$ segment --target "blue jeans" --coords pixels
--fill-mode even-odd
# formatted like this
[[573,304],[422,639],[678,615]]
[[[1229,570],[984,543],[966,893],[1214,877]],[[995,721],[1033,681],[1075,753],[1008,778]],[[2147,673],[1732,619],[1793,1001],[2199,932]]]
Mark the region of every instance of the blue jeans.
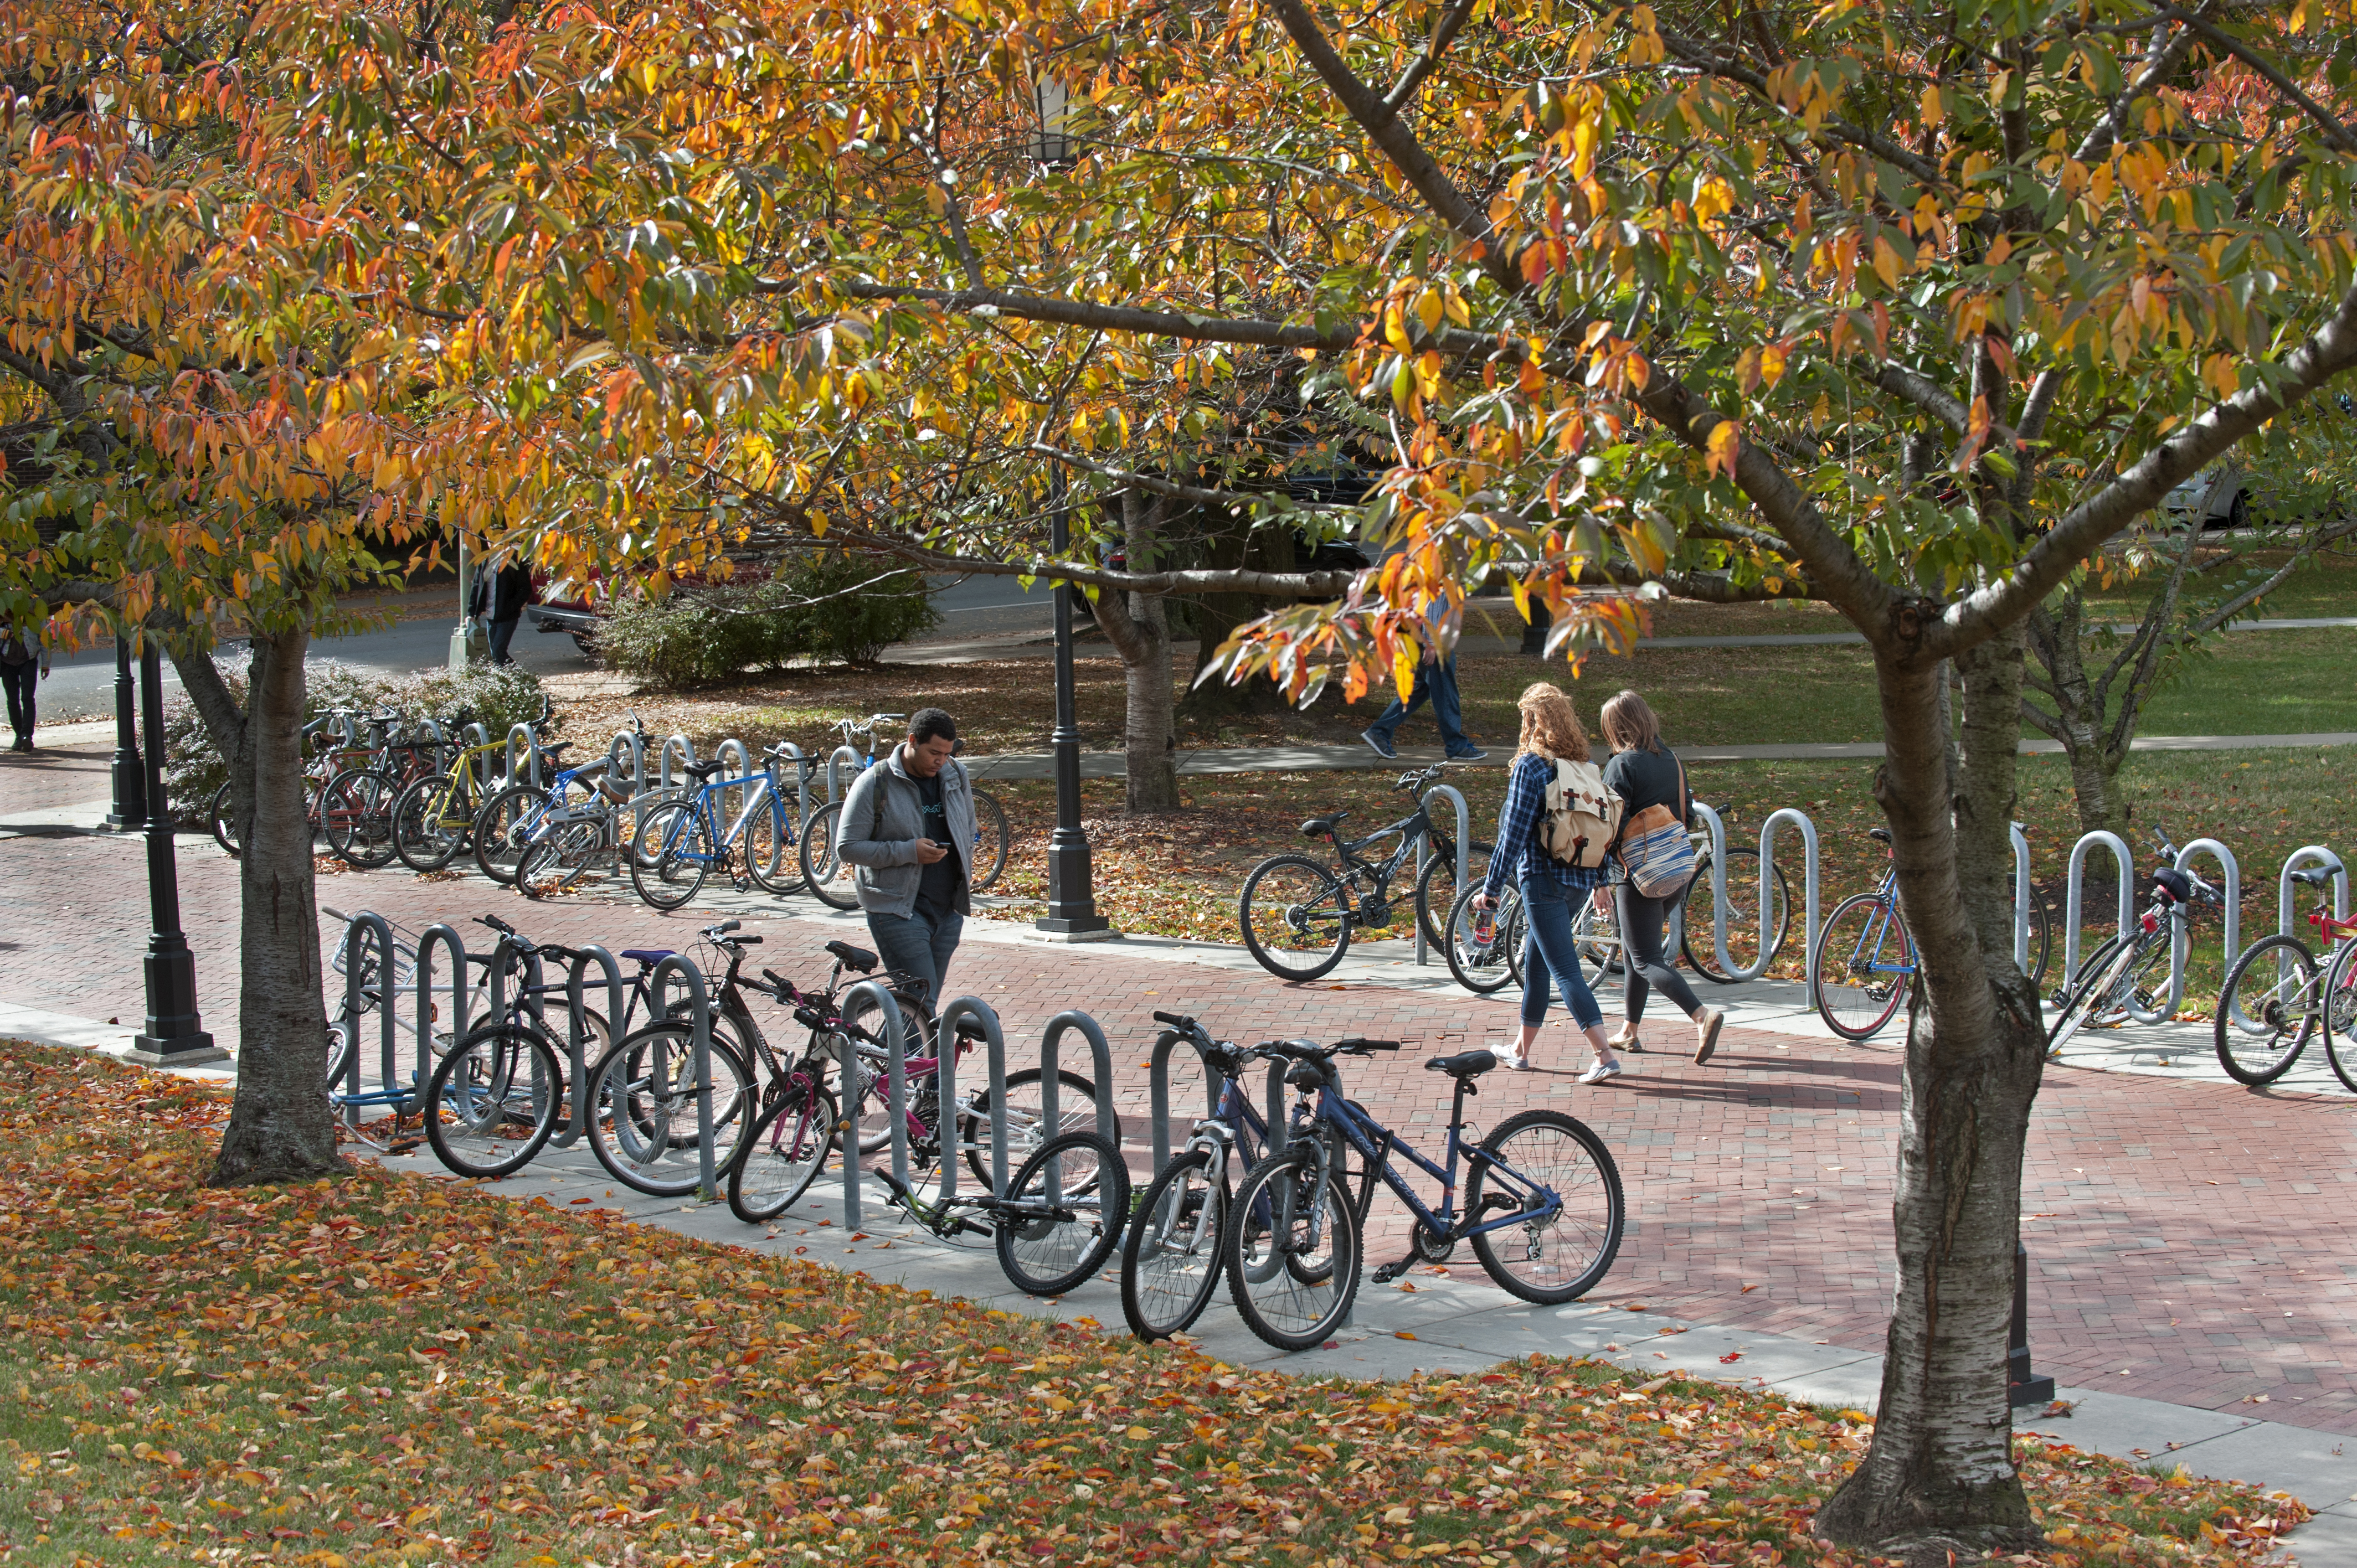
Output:
[[920,906],[909,915],[900,916],[870,911],[865,918],[885,968],[926,982],[929,1010],[937,1014],[945,1000],[943,989],[947,969],[960,940],[964,917],[953,909],[931,916]]
[[520,624],[520,617],[490,622],[488,634],[490,661],[494,666],[504,666],[515,663],[510,652],[510,646]]
[[1405,703],[1395,698],[1368,730],[1391,744],[1400,725],[1429,697],[1447,753],[1454,755],[1475,748],[1462,727],[1458,681],[1453,656],[1445,661],[1419,663],[1408,700]]
[[1602,1012],[1584,976],[1574,939],[1573,923],[1578,902],[1588,897],[1589,894],[1566,888],[1552,877],[1526,877],[1520,883],[1527,927],[1521,1022],[1534,1027],[1544,1020],[1552,990],[1559,985],[1564,1004],[1582,1030],[1602,1024]]

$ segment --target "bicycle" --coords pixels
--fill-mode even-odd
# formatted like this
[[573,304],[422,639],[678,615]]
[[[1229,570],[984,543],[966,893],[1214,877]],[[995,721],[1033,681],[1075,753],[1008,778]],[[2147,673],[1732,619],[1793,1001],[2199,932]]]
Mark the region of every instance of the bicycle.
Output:
[[[1504,886],[1494,908],[1479,908],[1474,901],[1483,890],[1478,883],[1463,890],[1450,911],[1443,953],[1454,979],[1476,994],[1489,994],[1523,981],[1527,919],[1518,884]],[[1613,888],[1626,877],[1616,864],[1609,868],[1609,880],[1581,898],[1572,919],[1573,943],[1581,961],[1584,979],[1593,987],[1621,971],[1624,942],[1620,930]]]
[[[843,801],[837,800],[814,808],[802,823],[799,859],[803,883],[819,901],[840,911],[858,908],[852,867],[840,860],[836,852],[837,830]],[[993,886],[1004,871],[1009,849],[1009,832],[1004,810],[995,796],[977,787],[971,789],[975,813],[974,865],[968,867],[970,891],[982,892]],[[862,720],[840,719],[834,725],[847,746],[865,738],[867,747],[856,771],[862,772],[877,765],[877,738],[883,726],[902,722],[907,714],[878,713]],[[963,742],[959,742],[952,755],[963,756]]]
[[[872,1173],[887,1190],[886,1201],[944,1240],[968,1232],[991,1236],[1002,1270],[1017,1288],[1036,1296],[1055,1297],[1075,1287],[1101,1268],[1118,1241],[1130,1208],[1127,1169],[1114,1146],[1093,1132],[1064,1132],[1031,1154],[1011,1178],[1007,1194],[927,1199],[887,1169]],[[966,1218],[971,1213],[987,1217],[987,1224]]]
[[[472,847],[477,821],[489,800],[490,757],[498,756],[503,767],[508,742],[500,739],[471,746],[450,746],[443,776],[426,775],[405,787],[394,801],[391,811],[393,850],[405,866],[421,873],[442,870],[463,850]],[[539,746],[543,757],[556,757],[567,743]],[[463,710],[452,722],[460,730],[470,721]]]
[[[1698,829],[1688,835],[1696,847],[1696,870],[1681,904],[1680,937],[1682,952],[1689,968],[1701,977],[1718,984],[1738,983],[1738,977],[1717,966],[1715,938],[1717,895],[1712,884],[1713,849],[1709,832]],[[1752,963],[1738,933],[1758,915],[1759,850],[1730,844],[1726,851],[1729,956],[1738,968]],[[1767,962],[1773,963],[1789,936],[1793,904],[1784,867],[1776,865],[1769,911],[1774,929],[1772,940],[1767,943]],[[1730,802],[1718,808],[1723,822],[1732,822],[1737,812]]]
[[2089,959],[2072,985],[2057,999],[2058,1014],[2047,1035],[2049,1058],[2058,1056],[2063,1047],[2083,1026],[2115,1027],[2130,1020],[2151,1021],[2167,998],[2153,988],[2156,983],[2165,986],[2175,941],[2180,930],[2190,929],[2195,905],[2223,906],[2222,893],[2195,875],[2169,865],[2179,852],[2164,834],[2154,835],[2162,860],[2148,878],[2154,899],[2137,921],[2108,940]]
[[[2225,977],[2213,1024],[2214,1043],[2221,1067],[2237,1081],[2257,1088],[2279,1079],[2297,1061],[2321,1027],[2329,1066],[2342,1083],[2357,1092],[2357,1063],[2345,1058],[2342,1047],[2357,1026],[2357,919],[2337,918],[2329,900],[2320,902],[2307,918],[2332,950],[2323,964],[2304,940],[2279,932],[2261,939],[2239,954]],[[2313,866],[2292,874],[2292,880],[2321,889],[2332,881],[2332,869]]]
[[1136,1337],[1149,1341],[1184,1332],[1201,1316],[1222,1277],[1231,1193],[1230,1156],[1240,1156],[1246,1171],[1259,1163],[1269,1133],[1243,1082],[1245,1068],[1260,1052],[1214,1038],[1195,1018],[1157,1011],[1152,1016],[1188,1042],[1219,1086],[1212,1115],[1195,1123],[1187,1141],[1147,1187],[1135,1210],[1123,1243],[1120,1282],[1125,1316]]
[[[1239,897],[1238,917],[1245,946],[1261,967],[1282,979],[1308,982],[1329,972],[1347,952],[1354,929],[1387,929],[1396,919],[1389,890],[1391,879],[1414,862],[1419,845],[1430,845],[1431,856],[1415,881],[1414,900],[1416,918],[1428,943],[1440,946],[1447,939],[1440,923],[1456,899],[1457,848],[1453,837],[1428,816],[1423,797],[1448,766],[1446,762],[1398,776],[1393,787],[1415,801],[1414,812],[1358,840],[1342,840],[1337,828],[1351,813],[1343,810],[1308,819],[1299,826],[1302,837],[1326,840],[1336,852],[1340,874],[1304,854],[1282,854],[1263,861],[1247,875]],[[1477,881],[1486,869],[1492,844],[1477,839],[1469,846],[1467,875]],[[1367,860],[1360,852],[1394,834],[1398,842],[1383,860]]]
[[545,794],[544,786],[525,779],[524,773],[544,763],[553,766],[571,742],[550,743],[545,737],[553,717],[553,701],[544,696],[541,713],[528,723],[529,752],[510,766],[504,740],[499,746],[504,775],[504,784],[484,800],[467,827],[468,843],[479,872],[495,882],[512,884],[516,865],[527,845],[518,833],[522,822],[533,814]]
[[[368,869],[388,863],[389,859],[364,860],[352,854],[353,843],[363,843],[362,855],[371,852],[375,835],[361,825],[379,812],[373,793],[354,788],[373,755],[361,740],[355,722],[359,710],[338,707],[302,725],[300,740],[308,756],[305,767],[305,815],[314,839],[324,835],[339,857]],[[231,784],[224,783],[216,789],[209,807],[210,831],[218,845],[233,859],[242,854]],[[391,719],[391,714],[371,715],[372,724]],[[343,745],[334,742],[339,733]]]
[[[693,897],[716,866],[727,874],[741,891],[748,880],[773,895],[791,892],[801,885],[783,875],[796,837],[777,767],[790,754],[782,742],[764,754],[762,773],[740,779],[718,778],[727,765],[722,758],[687,765],[686,772],[693,783],[685,796],[652,808],[640,822],[628,857],[631,885],[645,903],[662,911],[677,908]],[[723,828],[716,804],[724,792],[734,788],[745,796],[740,812]]]
[[[1306,1040],[1265,1042],[1261,1050],[1293,1061],[1284,1079],[1298,1094],[1287,1142],[1249,1172],[1231,1208],[1241,1219],[1224,1239],[1232,1298],[1250,1328],[1270,1345],[1297,1351],[1320,1344],[1347,1318],[1358,1287],[1361,1239],[1378,1178],[1405,1204],[1415,1219],[1409,1254],[1374,1272],[1378,1284],[1395,1279],[1416,1262],[1445,1263],[1467,1240],[1491,1278],[1516,1297],[1545,1305],[1577,1299],[1602,1280],[1617,1254],[1626,1219],[1620,1182],[1609,1152],[1594,1131],[1562,1112],[1534,1109],[1511,1117],[1477,1145],[1465,1137],[1464,1101],[1478,1093],[1471,1080],[1498,1066],[1492,1051],[1476,1050],[1428,1059],[1425,1066],[1455,1080],[1445,1165],[1426,1158],[1344,1096],[1334,1058],[1399,1049],[1399,1042],[1348,1038],[1325,1047]],[[1395,1153],[1443,1185],[1438,1209],[1426,1207],[1394,1165]],[[1342,1159],[1353,1152],[1361,1161],[1361,1192],[1353,1198]],[[1468,1165],[1461,1211],[1456,1205],[1459,1163]],[[1508,1246],[1493,1239],[1515,1230],[1521,1234]]]

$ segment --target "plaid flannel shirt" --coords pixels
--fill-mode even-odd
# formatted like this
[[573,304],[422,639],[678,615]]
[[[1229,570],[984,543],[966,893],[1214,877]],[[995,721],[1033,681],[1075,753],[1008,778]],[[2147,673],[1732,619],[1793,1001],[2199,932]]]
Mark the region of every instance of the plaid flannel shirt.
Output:
[[1545,850],[1538,830],[1546,814],[1545,792],[1555,775],[1553,761],[1537,754],[1524,754],[1513,761],[1483,891],[1494,899],[1509,878],[1518,882],[1535,877],[1548,878],[1568,890],[1587,892],[1609,881],[1608,866],[1585,867],[1556,860]]

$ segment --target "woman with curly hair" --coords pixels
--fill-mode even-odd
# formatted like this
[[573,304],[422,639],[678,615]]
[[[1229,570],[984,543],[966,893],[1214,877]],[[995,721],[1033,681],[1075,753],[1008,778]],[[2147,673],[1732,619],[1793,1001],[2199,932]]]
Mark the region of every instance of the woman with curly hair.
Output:
[[1528,686],[1518,700],[1522,732],[1479,907],[1493,908],[1507,877],[1517,881],[1528,923],[1520,1033],[1505,1065],[1518,1070],[1532,1070],[1531,1052],[1555,989],[1560,989],[1564,1004],[1594,1049],[1595,1058],[1578,1079],[1592,1084],[1619,1074],[1622,1068],[1605,1033],[1601,1010],[1584,977],[1572,930],[1577,905],[1608,879],[1604,865],[1589,867],[1555,859],[1544,846],[1542,826],[1547,814],[1546,792],[1555,775],[1555,761],[1589,761],[1589,741],[1566,694],[1550,682]]

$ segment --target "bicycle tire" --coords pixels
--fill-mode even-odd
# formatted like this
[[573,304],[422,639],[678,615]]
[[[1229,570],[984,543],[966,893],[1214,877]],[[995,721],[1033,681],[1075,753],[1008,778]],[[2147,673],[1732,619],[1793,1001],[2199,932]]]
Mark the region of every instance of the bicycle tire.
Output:
[[[1026,1069],[1006,1076],[1010,1172],[1046,1141],[1043,1098],[1038,1091],[1044,1076],[1039,1069]],[[957,1117],[958,1139],[970,1170],[985,1191],[992,1187],[990,1090],[986,1087],[965,1099]],[[1092,1080],[1069,1069],[1058,1069],[1059,1123],[1052,1135],[1095,1129],[1095,1088]],[[1119,1147],[1119,1123],[1116,1118],[1114,1146]],[[881,1143],[871,1147],[863,1140],[863,1148],[872,1153]]]
[[393,815],[393,840],[396,856],[414,872],[425,873],[444,869],[468,843],[473,812],[461,811],[466,820],[464,826],[450,820],[454,797],[464,798],[460,787],[453,786],[447,778],[430,777],[412,782],[395,800]]
[[327,1043],[328,1052],[325,1082],[328,1094],[337,1093],[339,1083],[347,1077],[357,1053],[357,1046],[353,1036],[341,1023],[332,1023],[328,1026]]
[[[1535,1304],[1551,1305],[1579,1299],[1603,1280],[1616,1257],[1625,1228],[1625,1199],[1617,1166],[1601,1137],[1573,1117],[1550,1110],[1529,1110],[1510,1118],[1491,1132],[1480,1146],[1511,1176],[1552,1187],[1561,1206],[1555,1219],[1524,1224],[1524,1257],[1511,1258],[1497,1240],[1506,1230],[1478,1233],[1471,1238],[1474,1253],[1495,1283],[1513,1295]],[[1482,1215],[1493,1166],[1476,1160],[1466,1187],[1466,1214]],[[1566,1238],[1569,1248],[1561,1261],[1538,1256],[1542,1234]],[[1532,1213],[1530,1198],[1500,1194],[1508,1203]],[[1519,1158],[1508,1152],[1519,1140],[1529,1147]]]
[[[591,1114],[587,1130],[596,1159],[618,1181],[649,1196],[675,1197],[696,1192],[701,1180],[691,1026],[675,1021],[648,1026],[614,1043],[592,1068]],[[715,1184],[734,1156],[753,1101],[750,1070],[716,1032],[711,1043]]]
[[2321,1011],[2325,1049],[2329,1066],[2344,1087],[2357,1094],[2357,1051],[2350,1047],[2357,1044],[2357,940],[2340,942],[2326,972],[2324,1002]]
[[727,1200],[733,1214],[747,1223],[763,1223],[779,1217],[797,1203],[824,1166],[840,1115],[834,1096],[810,1075],[797,1071],[784,1081],[781,1091],[765,1109],[739,1146],[727,1172]]
[[[1135,1337],[1147,1342],[1186,1332],[1206,1309],[1221,1278],[1224,1226],[1230,1197],[1225,1175],[1225,1149],[1196,1148],[1175,1158],[1148,1186],[1125,1234],[1120,1281],[1124,1315]],[[1216,1157],[1220,1166],[1213,1180],[1212,1163]]]
[[[1919,968],[1916,951],[1895,904],[1876,892],[1853,896],[1837,906],[1822,928],[1816,963],[1810,978],[1810,1000],[1823,1021],[1840,1037],[1857,1042],[1870,1038],[1886,1026],[1910,995]],[[1897,936],[1905,970],[1877,969],[1894,932]],[[1858,993],[1861,1004],[1851,1010],[1836,1009],[1835,992]],[[1855,937],[1843,935],[1843,924],[1856,914],[1866,917]],[[1857,971],[1860,953],[1868,941],[1874,945],[1864,978]],[[1878,983],[1871,977],[1878,973],[1884,978]]]
[[[1248,1327],[1267,1344],[1294,1352],[1321,1346],[1348,1317],[1359,1283],[1361,1234],[1355,1208],[1335,1180],[1322,1181],[1305,1197],[1300,1189],[1305,1181],[1315,1181],[1318,1160],[1315,1144],[1306,1141],[1265,1157],[1248,1173],[1232,1202],[1222,1260],[1232,1302]],[[1285,1266],[1267,1269],[1261,1264],[1280,1257]]]
[[974,865],[969,870],[969,888],[976,893],[986,890],[996,882],[1006,868],[1011,842],[1006,816],[998,800],[989,792],[977,789],[973,791],[976,823]]
[[[1248,875],[1239,895],[1238,914],[1243,942],[1257,963],[1280,979],[1297,982],[1312,981],[1330,972],[1347,952],[1351,941],[1352,919],[1343,886],[1329,869],[1305,856],[1283,854],[1262,861]],[[1306,939],[1310,935],[1312,913],[1321,907],[1331,908],[1334,935],[1329,945],[1302,949],[1303,961],[1290,963],[1280,957],[1286,950],[1267,945],[1261,931],[1255,929],[1255,904],[1260,901],[1268,941],[1280,940],[1287,931]],[[1281,910],[1272,913],[1259,897],[1265,886],[1274,893],[1278,886],[1274,879],[1281,873],[1306,873]],[[1323,957],[1308,956],[1322,950]]]
[[503,1023],[473,1031],[436,1065],[423,1104],[427,1139],[437,1158],[455,1174],[476,1178],[499,1178],[522,1168],[541,1151],[555,1128],[567,1101],[557,1052],[534,1031]]
[[572,892],[596,865],[608,848],[604,826],[591,821],[574,821],[559,823],[528,846],[515,865],[512,885],[527,898],[539,899]]
[[2032,885],[2029,906],[2030,929],[2029,946],[2029,966],[2026,976],[2030,982],[2033,991],[2041,989],[2051,957],[2052,927],[2054,918],[2044,893]]
[[[1717,967],[1715,950],[1710,942],[1712,898],[1709,873],[1710,858],[1706,852],[1697,859],[1697,874],[1682,899],[1681,950],[1688,965],[1705,979],[1717,983],[1738,983],[1735,977]],[[1770,903],[1776,917],[1774,940],[1768,950],[1768,961],[1772,964],[1787,940],[1791,926],[1792,904],[1789,881],[1781,865],[1775,867],[1776,890]],[[1727,851],[1727,878],[1731,901],[1744,888],[1759,887],[1758,850],[1736,845]],[[1695,945],[1699,932],[1703,947],[1698,952]],[[1738,911],[1730,909],[1730,924]]]
[[[1464,890],[1457,886],[1453,843],[1443,854],[1439,845],[1416,877],[1415,892],[1416,916],[1428,946],[1438,948],[1446,941],[1447,923]],[[1493,847],[1489,840],[1471,840],[1468,853],[1468,886],[1478,888],[1483,882]],[[1448,885],[1444,894],[1436,891],[1445,877]]]
[[813,809],[802,824],[798,854],[806,887],[817,900],[834,909],[848,911],[859,907],[856,887],[856,868],[841,862],[835,852],[835,840],[842,803],[838,800]]
[[1462,890],[1450,914],[1448,939],[1441,948],[1453,979],[1477,995],[1493,994],[1514,981],[1514,964],[1505,944],[1514,914],[1519,912],[1519,891],[1510,886],[1484,922],[1471,902],[1483,889],[1477,884]]
[[[2315,956],[2302,940],[2278,933],[2252,943],[2235,960],[2225,978],[2213,1019],[2213,1040],[2220,1066],[2236,1081],[2255,1088],[2276,1081],[2295,1063],[2317,1031],[2323,1011]],[[2244,981],[2255,978],[2259,987],[2246,997],[2241,990]],[[2237,1012],[2255,1028],[2234,1022]]]
[[2083,964],[2079,977],[2066,997],[2047,1034],[2047,1056],[2053,1058],[2086,1022],[2086,1016],[2095,1006],[2097,991],[2107,989],[2115,979],[2117,971],[2133,957],[2124,938],[2115,935],[2106,940]]
[[211,797],[209,813],[211,834],[218,845],[231,858],[238,858],[242,854],[235,820],[232,785],[224,782]]
[[756,811],[747,818],[743,832],[742,859],[748,876],[765,892],[780,896],[798,891],[806,884],[800,867],[797,843],[790,818],[781,800],[772,793],[766,811]]
[[652,908],[667,911],[682,908],[700,891],[717,856],[707,820],[694,805],[682,800],[659,806],[645,815],[629,857],[630,881],[639,897]]
[[470,850],[479,871],[495,882],[512,884],[515,865],[528,843],[519,836],[522,830],[537,817],[545,792],[522,784],[511,784],[490,796],[477,811],[469,829]]
[[[1060,1296],[1096,1273],[1120,1242],[1129,1216],[1129,1180],[1125,1165],[1114,1146],[1092,1132],[1063,1133],[1035,1150],[1015,1176],[1001,1206],[994,1210],[994,1242],[1002,1269],[1016,1287],[1039,1297]],[[1035,1215],[1010,1214],[1006,1206],[1035,1206],[1045,1211]]]
[[395,792],[389,778],[371,768],[348,768],[331,778],[322,796],[321,822],[331,854],[356,869],[377,869],[390,864],[394,857],[391,828],[391,809]]
[[[1623,961],[1616,901],[1608,886],[1578,895],[1576,911],[1571,919],[1574,950],[1582,967],[1582,977],[1591,990],[1603,986],[1609,978],[1620,974]],[[1599,892],[1605,898],[1605,908],[1598,909],[1595,899]]]

